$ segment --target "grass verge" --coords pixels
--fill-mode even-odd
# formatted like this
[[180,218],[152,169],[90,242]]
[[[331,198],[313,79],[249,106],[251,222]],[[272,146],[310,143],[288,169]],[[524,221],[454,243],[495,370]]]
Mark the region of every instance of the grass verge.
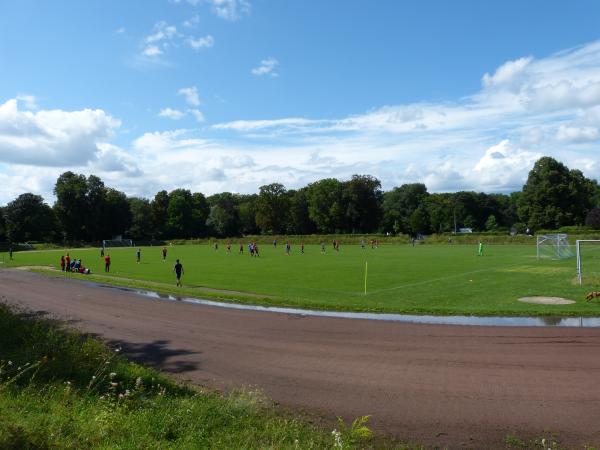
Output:
[[58,322],[12,308],[0,301],[0,437],[0,449],[83,448],[227,448],[263,449],[390,448],[409,448],[374,438],[366,425],[368,418],[360,418],[351,424],[339,423],[334,432],[300,418],[294,418],[280,413],[260,392],[244,390],[226,395],[182,386],[155,371],[130,362],[115,349],[111,349],[97,339],[65,328]]

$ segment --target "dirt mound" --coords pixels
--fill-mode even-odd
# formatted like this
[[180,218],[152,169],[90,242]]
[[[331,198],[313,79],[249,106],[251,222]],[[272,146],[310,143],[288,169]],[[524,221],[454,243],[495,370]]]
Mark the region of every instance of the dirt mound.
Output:
[[575,301],[559,297],[535,296],[531,297],[523,297],[518,299],[518,301],[526,303],[538,304],[549,305],[561,305],[574,304]]

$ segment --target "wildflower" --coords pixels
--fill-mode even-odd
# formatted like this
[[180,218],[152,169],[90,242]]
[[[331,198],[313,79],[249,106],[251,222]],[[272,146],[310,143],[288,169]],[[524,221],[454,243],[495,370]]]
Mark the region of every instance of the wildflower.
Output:
[[9,366],[12,366],[13,364],[13,362],[9,360],[8,363]]
[[343,444],[341,434],[341,432],[335,429],[332,431],[332,435],[334,440],[334,446],[337,448],[343,448]]
[[111,379],[115,377],[117,374],[115,372],[111,372],[109,375]]
[[117,387],[118,385],[118,383],[114,382],[112,382],[110,383],[111,387]]
[[141,377],[137,377],[135,384],[138,389],[142,384],[142,379]]
[[93,376],[92,377],[93,380],[97,378],[96,377],[95,375]]
[[130,395],[130,391],[128,388],[125,392],[125,396],[126,396]]

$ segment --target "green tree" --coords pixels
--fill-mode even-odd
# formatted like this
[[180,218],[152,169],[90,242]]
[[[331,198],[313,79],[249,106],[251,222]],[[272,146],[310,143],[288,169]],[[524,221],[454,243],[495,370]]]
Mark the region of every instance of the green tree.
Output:
[[86,222],[85,219],[88,213],[87,188],[87,181],[84,175],[78,175],[69,171],[60,175],[54,187],[54,193],[56,197],[54,208],[60,227],[63,231],[67,239],[85,240],[87,236]]
[[39,241],[49,242],[55,238],[56,224],[55,215],[51,207],[46,204],[41,196],[30,193],[21,194],[21,195],[7,205],[4,209],[4,215],[6,226],[6,232],[8,239],[14,242]]
[[232,194],[228,192],[211,195],[208,199],[210,207],[210,212],[207,220],[207,224],[215,235],[223,237],[234,236],[239,235],[239,215],[237,207],[237,198]]
[[316,232],[316,226],[309,216],[308,189],[307,187],[296,190],[292,190],[288,191],[289,207],[289,211],[287,227],[287,233],[292,234],[298,234],[303,235],[308,234],[312,234]]
[[131,227],[132,219],[132,214],[127,196],[123,192],[110,188],[106,188],[103,200],[104,204],[102,209],[104,214],[102,222],[103,226],[96,236],[98,240],[103,236],[110,236],[123,235]]
[[133,197],[128,199],[131,215],[131,225],[127,234],[135,241],[152,239],[155,233],[153,220],[152,219],[152,208],[149,200],[142,198]]
[[496,217],[492,214],[491,214],[486,221],[485,225],[485,229],[488,231],[496,231],[498,227],[497,220],[496,222]]
[[346,231],[353,233],[369,233],[375,231],[379,226],[382,213],[381,205],[383,196],[381,188],[381,183],[377,178],[367,175],[353,175],[351,179],[343,185],[343,204],[345,208],[344,214]]
[[166,231],[168,212],[169,196],[166,190],[160,190],[155,196],[151,203],[152,215],[153,229],[157,235],[152,237],[173,237],[171,236],[166,236]]
[[309,184],[307,193],[309,218],[314,222],[319,232],[324,233],[334,233],[339,231],[344,228],[344,212],[342,195],[343,191],[343,185],[339,180],[332,178],[328,178]]
[[176,189],[169,193],[169,197],[167,211],[167,218],[166,225],[167,235],[171,237],[182,238],[188,238],[192,236],[193,232],[193,204],[192,195],[190,191],[186,189]]
[[207,235],[206,221],[210,212],[210,208],[206,197],[201,193],[192,193],[192,201],[191,236],[196,237],[202,237]]
[[262,234],[280,234],[285,232],[285,228],[289,205],[285,187],[279,183],[274,183],[260,187],[256,207],[256,224],[261,230]]
[[254,194],[250,195],[243,195],[239,197],[238,207],[239,225],[239,231],[245,235],[258,234],[260,231],[256,223],[256,216],[258,195]]
[[411,231],[410,218],[412,214],[427,198],[429,194],[425,185],[421,183],[414,183],[412,184],[405,184],[383,194],[382,208],[383,212],[382,227],[383,231],[392,231],[396,229],[395,233],[401,232],[408,233]]
[[600,208],[593,208],[588,214],[586,218],[585,224],[591,228],[595,230],[600,230]]
[[7,238],[6,228],[5,213],[5,209],[4,207],[0,207],[0,240],[6,240]]
[[430,228],[430,222],[427,210],[425,205],[421,205],[414,210],[411,215],[409,219],[410,229],[410,233],[413,235],[428,233]]
[[563,164],[550,157],[543,157],[535,163],[533,168],[530,172],[522,193],[519,197],[518,208],[519,217],[533,230],[544,229],[557,229],[563,226],[583,224],[588,213],[592,208],[597,184],[588,179],[578,170],[570,170]]

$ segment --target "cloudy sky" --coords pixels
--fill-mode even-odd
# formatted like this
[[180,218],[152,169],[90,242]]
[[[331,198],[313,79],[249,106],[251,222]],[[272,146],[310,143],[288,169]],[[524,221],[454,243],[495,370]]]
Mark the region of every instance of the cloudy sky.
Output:
[[324,177],[346,178],[356,173],[377,175],[386,189],[408,182],[425,182],[431,192],[462,190],[506,192],[520,189],[535,159],[548,154],[596,179],[600,171],[600,2],[594,0],[553,1],[545,0],[486,2],[475,0],[363,1],[353,0],[77,0],[47,1],[0,1],[0,206],[24,192],[34,192],[53,202],[52,188],[58,175],[67,170],[100,176],[107,184],[133,195],[152,197],[158,190],[182,187],[208,194],[223,191],[256,192],[260,185],[277,181],[294,188]]

